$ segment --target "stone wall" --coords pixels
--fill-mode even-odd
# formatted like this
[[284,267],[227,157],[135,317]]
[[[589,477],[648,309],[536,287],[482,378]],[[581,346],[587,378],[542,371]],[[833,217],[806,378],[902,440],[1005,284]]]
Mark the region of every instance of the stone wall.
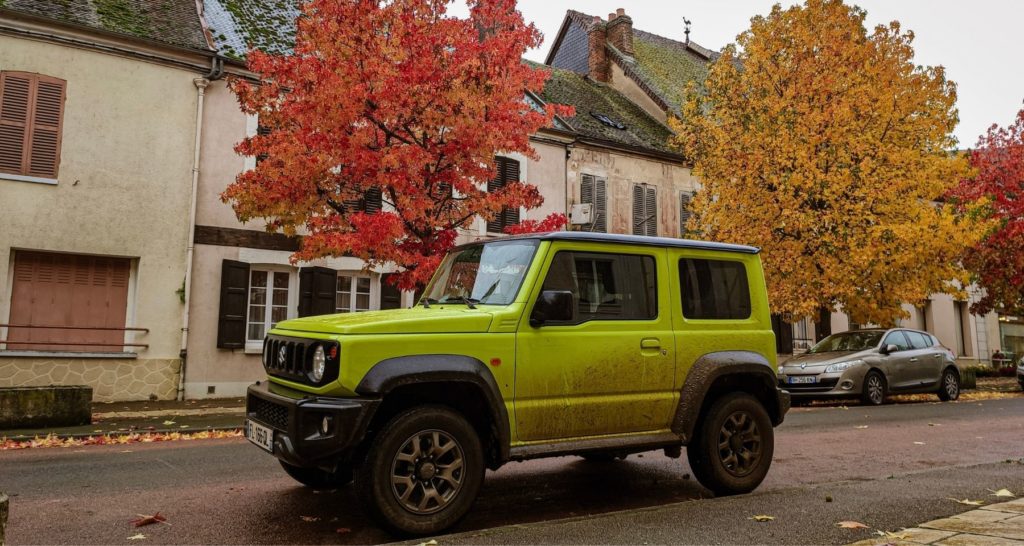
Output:
[[154,397],[165,401],[176,398],[181,363],[179,359],[126,359],[18,357],[0,357],[0,387],[42,386],[53,385],[87,385],[93,388],[93,402],[144,400]]

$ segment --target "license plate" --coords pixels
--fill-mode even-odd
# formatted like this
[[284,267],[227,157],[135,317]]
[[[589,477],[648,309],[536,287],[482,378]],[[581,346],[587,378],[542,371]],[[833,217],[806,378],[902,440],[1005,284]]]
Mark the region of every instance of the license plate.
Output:
[[790,376],[788,379],[788,383],[793,384],[803,384],[816,383],[816,376]]
[[248,440],[256,445],[269,452],[273,453],[273,437],[274,431],[268,427],[261,425],[250,420],[246,420],[245,435]]

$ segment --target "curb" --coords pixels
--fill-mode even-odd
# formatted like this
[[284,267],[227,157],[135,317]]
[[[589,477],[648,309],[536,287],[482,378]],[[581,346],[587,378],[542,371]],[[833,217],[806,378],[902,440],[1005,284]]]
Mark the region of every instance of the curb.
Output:
[[124,431],[113,431],[102,433],[74,433],[70,434],[50,433],[44,436],[39,435],[31,436],[5,436],[0,433],[0,438],[6,438],[9,440],[19,439],[28,440],[50,436],[60,439],[83,439],[91,437],[99,437],[103,436],[114,437],[126,436],[136,434],[167,434],[176,432],[186,434],[198,432],[209,432],[238,431],[242,430],[243,426],[228,426],[225,427],[183,428]]

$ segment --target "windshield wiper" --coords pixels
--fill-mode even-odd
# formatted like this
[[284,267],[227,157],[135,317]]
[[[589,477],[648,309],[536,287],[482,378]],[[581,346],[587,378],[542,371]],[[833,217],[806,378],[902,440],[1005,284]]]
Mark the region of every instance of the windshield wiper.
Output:
[[468,308],[472,309],[476,309],[476,304],[480,304],[480,300],[474,298],[461,296],[456,296],[454,297],[449,297],[442,301],[434,303],[457,303],[461,302],[466,304]]
[[433,303],[439,303],[437,299],[426,297],[422,297],[421,302],[424,308],[430,308],[430,304]]

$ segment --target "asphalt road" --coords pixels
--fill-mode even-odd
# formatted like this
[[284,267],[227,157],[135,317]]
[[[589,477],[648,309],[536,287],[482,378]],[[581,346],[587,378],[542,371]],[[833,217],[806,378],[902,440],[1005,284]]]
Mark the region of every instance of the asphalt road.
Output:
[[[552,520],[649,507],[664,518],[675,518],[674,509],[687,511],[684,527],[697,531],[709,527],[693,524],[714,513],[747,514],[794,511],[803,522],[815,522],[815,510],[834,511],[839,504],[821,502],[828,491],[856,491],[842,519],[865,518],[885,504],[883,523],[893,529],[963,509],[946,498],[984,494],[986,488],[1024,487],[1024,472],[1019,464],[972,466],[1024,457],[1024,398],[997,401],[909,404],[877,407],[796,408],[776,432],[776,460],[764,484],[754,495],[674,504],[711,496],[690,477],[686,463],[654,451],[605,465],[568,457],[511,464],[489,475],[474,510],[455,531],[471,532],[471,542],[484,541],[488,528],[521,523],[537,534],[550,527],[550,535],[523,533],[537,541],[545,538],[567,542],[629,542],[630,512],[587,522],[584,529],[599,529],[598,521],[616,522],[618,534],[590,536],[572,529]],[[392,540],[366,520],[351,489],[316,494],[294,483],[279,469],[275,460],[242,440],[203,441],[0,452],[0,489],[13,496],[7,538],[11,544],[55,544],[128,543],[127,537],[141,531],[147,538],[141,543],[305,543],[372,543]],[[129,523],[137,514],[163,513],[171,525],[151,525],[137,530]],[[743,542],[743,535],[697,535],[705,541]],[[838,542],[833,533],[807,535],[809,542]],[[684,535],[651,534],[651,540],[689,541]],[[799,535],[771,535],[784,542]]]

